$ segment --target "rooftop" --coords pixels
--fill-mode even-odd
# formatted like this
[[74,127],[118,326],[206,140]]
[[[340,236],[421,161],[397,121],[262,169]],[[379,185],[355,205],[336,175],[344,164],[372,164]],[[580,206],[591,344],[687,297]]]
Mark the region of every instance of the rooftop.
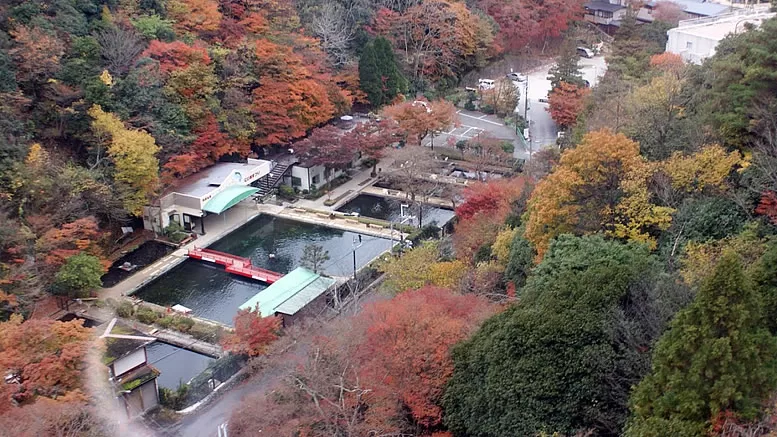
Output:
[[176,184],[175,188],[168,191],[197,197],[201,197],[207,194],[222,184],[233,171],[237,171],[245,176],[253,172],[259,164],[237,163],[217,163],[212,166],[202,170],[183,179]]
[[156,340],[155,338],[146,336],[141,332],[127,326],[113,319],[109,324],[102,336],[105,340],[106,345],[106,349],[103,360],[104,364],[109,365],[119,359]]
[[160,372],[152,366],[148,365],[144,365],[126,374],[120,378],[120,386],[122,390],[130,391],[159,376]]
[[700,20],[698,23],[693,20],[689,20],[680,23],[679,27],[669,30],[669,33],[676,32],[695,36],[717,41],[721,40],[731,33],[744,30],[744,23],[752,23],[758,25],[764,20],[775,16],[775,13],[756,13],[747,15],[736,14],[712,21],[706,20]]
[[602,11],[615,12],[625,8],[624,6],[618,4],[614,4],[604,1],[595,1],[584,4],[585,9]]
[[304,268],[298,267],[284,276],[267,288],[261,291],[243,304],[239,309],[254,309],[258,303],[260,312],[263,317],[271,316],[278,313],[293,315],[326,291],[335,283],[335,279],[325,277]]

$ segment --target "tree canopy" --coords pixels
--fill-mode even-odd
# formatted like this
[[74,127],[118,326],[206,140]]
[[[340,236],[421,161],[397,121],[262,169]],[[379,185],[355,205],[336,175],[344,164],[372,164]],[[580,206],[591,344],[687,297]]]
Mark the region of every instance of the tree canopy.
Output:
[[[569,434],[590,430],[605,435],[616,434],[626,419],[630,386],[638,381],[647,370],[647,347],[660,331],[666,316],[660,315],[656,277],[660,270],[645,246],[608,241],[600,236],[574,237],[565,235],[554,241],[544,259],[534,270],[523,289],[520,302],[488,320],[474,336],[454,348],[454,373],[444,396],[445,422],[454,435],[484,436],[497,435],[533,435],[542,431]],[[632,313],[633,305],[645,310],[639,314]]]

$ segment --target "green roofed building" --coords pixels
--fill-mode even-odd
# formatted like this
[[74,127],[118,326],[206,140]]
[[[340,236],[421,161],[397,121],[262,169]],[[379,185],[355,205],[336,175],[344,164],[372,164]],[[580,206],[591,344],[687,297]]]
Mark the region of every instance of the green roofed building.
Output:
[[[206,232],[203,219],[206,215],[218,215],[226,213],[230,208],[260,191],[258,186],[262,180],[270,177],[278,166],[271,161],[250,158],[244,163],[227,162],[218,163],[180,180],[165,192],[155,204],[145,207],[143,216],[145,229],[161,232],[173,222],[180,224],[186,232],[193,232],[202,234]],[[277,171],[285,170],[286,166],[280,166]]]
[[336,283],[335,279],[326,277],[299,266],[265,289],[261,291],[243,304],[239,309],[254,309],[258,306],[259,311],[263,317],[278,315],[282,317],[285,327],[307,314],[313,315],[325,310],[327,293]]

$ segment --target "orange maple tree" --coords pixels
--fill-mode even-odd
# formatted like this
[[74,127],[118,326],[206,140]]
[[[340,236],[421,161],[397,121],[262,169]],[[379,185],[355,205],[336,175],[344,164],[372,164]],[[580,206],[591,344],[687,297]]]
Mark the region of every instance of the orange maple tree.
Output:
[[459,124],[455,106],[446,100],[428,101],[421,99],[419,100],[402,102],[384,108],[382,112],[383,116],[395,120],[406,141],[420,146],[424,138],[435,131],[446,130],[453,125]]
[[85,217],[63,225],[61,227],[49,230],[36,241],[36,251],[42,254],[44,263],[51,268],[56,268],[62,265],[66,259],[81,252],[85,252],[102,258],[102,252],[97,241],[104,236],[99,229],[98,223],[94,217]]
[[160,69],[163,73],[170,73],[170,72],[184,69],[193,63],[210,64],[211,60],[205,48],[200,46],[191,46],[181,41],[165,42],[157,40],[153,40],[141,56],[148,57],[159,61]]
[[[0,323],[0,367],[18,380],[18,384],[6,384],[4,390],[15,401],[21,403],[32,402],[38,395],[53,398],[68,395],[72,398],[83,398],[82,385],[86,378],[84,358],[90,346],[91,338],[91,329],[85,328],[80,320],[62,322],[45,319],[35,319],[23,321],[21,315],[12,315],[9,321]],[[0,413],[10,407],[10,399],[6,397],[4,402],[0,402]]]
[[578,115],[582,112],[584,105],[584,99],[589,93],[588,89],[565,82],[560,82],[558,87],[552,90],[548,97],[548,106],[547,110],[555,122],[561,126],[566,127],[572,126],[576,123]]
[[270,80],[252,92],[254,97],[252,107],[257,121],[256,144],[261,145],[283,144],[297,138],[303,137],[308,129],[330,120],[334,113],[335,109],[328,96],[327,90],[318,82],[310,79],[288,82],[276,80]]
[[219,10],[219,4],[217,0],[172,0],[168,6],[168,14],[175,19],[176,28],[182,31],[187,32],[205,33],[215,31],[218,29],[222,16]]

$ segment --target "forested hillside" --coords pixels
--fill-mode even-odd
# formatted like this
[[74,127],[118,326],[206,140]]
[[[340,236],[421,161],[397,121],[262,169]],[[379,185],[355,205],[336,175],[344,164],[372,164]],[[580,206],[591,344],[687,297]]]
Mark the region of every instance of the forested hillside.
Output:
[[[581,12],[579,3],[523,5],[520,11],[502,3],[467,4],[448,0],[338,2],[239,0],[60,0],[52,2],[11,0],[0,5],[0,227],[3,290],[14,293],[21,308],[27,308],[33,295],[49,286],[67,258],[82,251],[103,260],[114,247],[118,229],[140,215],[144,206],[175,181],[224,158],[234,159],[297,140],[312,129],[350,111],[354,103],[378,108],[400,95],[426,92],[431,98],[455,85],[461,75],[501,54],[506,49],[560,35],[569,18]],[[538,19],[515,27],[512,22],[527,7]]]

